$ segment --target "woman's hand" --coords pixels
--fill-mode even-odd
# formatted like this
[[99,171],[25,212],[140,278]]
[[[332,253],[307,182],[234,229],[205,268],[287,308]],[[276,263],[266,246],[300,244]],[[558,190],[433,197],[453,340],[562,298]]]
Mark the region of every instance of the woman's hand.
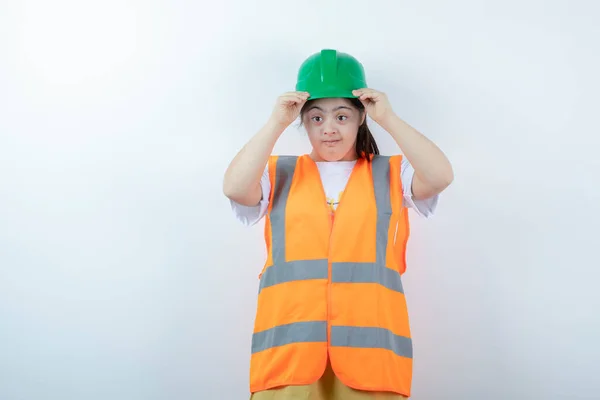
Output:
[[287,92],[280,96],[279,96],[277,100],[271,116],[271,121],[284,129],[288,127],[299,115],[302,108],[309,97],[309,93],[305,92]]
[[353,90],[353,95],[357,96],[366,109],[368,115],[377,123],[381,124],[384,119],[388,118],[394,114],[390,102],[385,94],[376,90],[367,88],[362,88],[364,89]]

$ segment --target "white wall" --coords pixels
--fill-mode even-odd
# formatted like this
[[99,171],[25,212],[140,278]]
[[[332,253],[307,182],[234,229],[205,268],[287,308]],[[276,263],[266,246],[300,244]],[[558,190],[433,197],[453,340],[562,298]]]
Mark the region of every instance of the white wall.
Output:
[[[262,225],[247,229],[235,221],[221,190],[221,177],[230,159],[266,119],[278,94],[293,89],[297,68],[305,57],[327,46],[347,51],[363,61],[371,87],[387,92],[398,114],[437,143],[454,163],[456,181],[442,196],[436,218],[424,221],[412,214],[413,227],[406,284],[415,343],[414,400],[590,399],[599,397],[600,320],[598,315],[599,143],[600,5],[593,1],[338,1],[334,2],[230,1],[225,2],[159,1],[12,1],[0,3],[0,400],[60,400],[247,399],[249,351],[259,271],[263,262]],[[308,139],[293,127],[277,143],[276,153],[308,152]],[[376,137],[385,155],[399,151],[389,136],[375,126]]]

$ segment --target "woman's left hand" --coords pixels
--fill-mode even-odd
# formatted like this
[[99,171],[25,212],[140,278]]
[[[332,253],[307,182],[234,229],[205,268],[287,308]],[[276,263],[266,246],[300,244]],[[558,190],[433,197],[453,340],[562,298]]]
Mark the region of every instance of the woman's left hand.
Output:
[[394,113],[387,97],[384,93],[368,88],[362,88],[364,89],[353,90],[353,94],[358,97],[361,102],[365,107],[367,113],[375,122],[380,123],[384,119],[390,116]]

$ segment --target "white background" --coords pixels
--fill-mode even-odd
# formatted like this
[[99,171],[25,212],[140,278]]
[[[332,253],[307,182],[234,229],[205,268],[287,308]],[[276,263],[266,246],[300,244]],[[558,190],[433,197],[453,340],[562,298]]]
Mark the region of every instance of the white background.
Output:
[[[414,400],[595,399],[600,397],[599,236],[599,180],[600,5],[594,1],[349,1],[214,1],[5,1],[0,2],[0,400],[62,400],[247,399],[249,353],[259,273],[264,261],[261,225],[246,229],[234,219],[221,187],[223,173],[230,159],[265,122],[279,93],[293,89],[298,66],[307,56],[327,46],[347,52],[363,61],[370,86],[387,93],[397,113],[444,149],[455,169],[455,182],[442,196],[436,217],[424,221],[411,212],[413,237],[409,243],[409,268],[404,278],[415,342]],[[310,149],[305,133],[293,125],[278,142],[275,153],[302,154]],[[384,155],[400,151],[387,133],[372,125]]]

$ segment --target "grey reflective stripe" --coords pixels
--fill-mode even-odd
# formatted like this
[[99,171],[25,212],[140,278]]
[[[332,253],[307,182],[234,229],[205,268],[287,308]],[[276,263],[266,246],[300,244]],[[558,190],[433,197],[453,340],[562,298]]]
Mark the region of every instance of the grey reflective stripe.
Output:
[[390,194],[390,171],[389,156],[375,156],[372,161],[372,172],[377,210],[376,237],[376,263],[380,266],[385,267],[386,263],[387,246],[388,242],[388,230],[392,212]]
[[336,347],[373,348],[387,349],[402,357],[413,358],[412,338],[397,335],[384,328],[368,327],[336,326],[331,326],[331,346]]
[[339,283],[377,283],[389,289],[397,292],[404,293],[400,275],[397,271],[390,269],[381,264],[373,263],[345,263],[340,262],[336,263],[332,263],[332,282]]
[[328,279],[328,263],[326,258],[321,260],[307,260],[295,261],[277,264],[267,268],[261,277],[259,293],[264,288],[276,285],[281,283],[301,280],[318,279]]
[[309,322],[300,322],[284,325],[277,326],[273,328],[253,334],[251,352],[256,353],[274,347],[295,343],[318,342],[327,343],[327,321],[311,321]]
[[285,211],[298,156],[279,156],[277,160],[275,180],[273,190],[273,197],[270,215],[272,238],[272,257],[274,265],[279,265],[286,262],[285,251]]

